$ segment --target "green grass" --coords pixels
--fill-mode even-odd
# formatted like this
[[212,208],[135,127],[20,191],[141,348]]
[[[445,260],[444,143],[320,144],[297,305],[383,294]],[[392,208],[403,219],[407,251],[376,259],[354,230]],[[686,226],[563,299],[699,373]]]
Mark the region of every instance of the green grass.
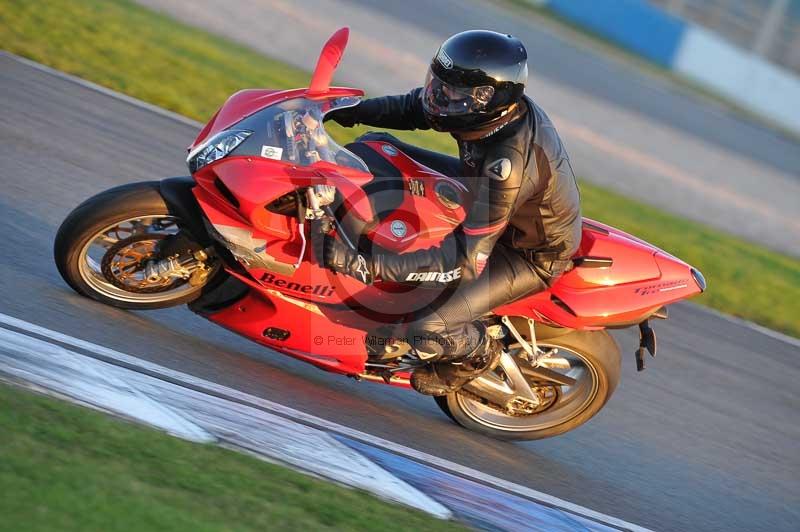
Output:
[[[207,121],[225,99],[237,90],[256,87],[279,88],[306,87],[310,79],[309,73],[261,55],[247,48],[185,25],[124,0],[0,0],[0,46],[4,49],[203,122]],[[423,139],[452,153],[456,149],[453,141],[442,143],[443,136],[429,132]],[[342,129],[333,124],[332,132],[338,139],[351,138],[352,131],[344,135]],[[404,140],[419,139],[419,135],[399,133]],[[327,35],[313,36],[321,47]],[[367,128],[354,128],[359,134]]]
[[383,502],[366,493],[337,486],[240,453],[215,446],[190,443],[144,427],[131,424],[94,411],[0,383],[0,532],[18,532],[48,530],[105,532],[139,530],[177,531],[246,530],[464,530],[459,524],[436,519],[408,508]]
[[[0,0],[0,47],[202,121],[206,121],[229,94],[241,88],[258,87],[288,88],[307,85],[309,74],[263,56],[224,39],[184,25],[125,1],[75,0]],[[598,187],[582,183],[584,213],[589,216],[637,235],[698,267],[708,278],[710,290],[696,302],[800,337],[800,261],[699,224],[666,213]],[[398,132],[400,138],[453,154],[456,146],[449,136],[432,132]],[[364,128],[349,131],[334,125],[331,132],[341,142],[363,132]],[[320,45],[325,36],[319,35]]]

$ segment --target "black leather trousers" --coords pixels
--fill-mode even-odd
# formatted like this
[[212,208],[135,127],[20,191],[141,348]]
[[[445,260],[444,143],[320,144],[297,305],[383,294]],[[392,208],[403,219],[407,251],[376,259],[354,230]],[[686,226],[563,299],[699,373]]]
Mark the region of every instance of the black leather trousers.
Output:
[[[522,252],[498,243],[494,248],[481,275],[476,280],[460,282],[446,298],[442,298],[435,307],[418,312],[408,324],[406,339],[428,360],[455,361],[473,353],[481,344],[480,328],[473,323],[497,307],[545,289],[556,278],[540,265],[531,264]],[[387,133],[368,133],[358,140],[389,142],[417,161],[450,177],[457,178],[461,167],[460,159],[407,144]]]
[[435,307],[419,312],[408,325],[407,336],[410,343],[423,354],[433,355],[432,359],[454,361],[471,354],[479,345],[483,345],[480,333],[474,322],[489,313],[495,308],[531,294],[544,290],[548,287],[547,274],[529,262],[521,253],[502,244],[497,244],[489,258],[485,269],[477,279],[460,283],[451,294]]

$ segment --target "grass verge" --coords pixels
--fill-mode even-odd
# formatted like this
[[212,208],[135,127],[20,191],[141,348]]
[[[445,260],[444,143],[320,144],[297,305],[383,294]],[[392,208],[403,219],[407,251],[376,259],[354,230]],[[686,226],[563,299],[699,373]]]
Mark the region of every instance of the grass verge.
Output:
[[341,487],[220,447],[191,443],[81,407],[0,383],[0,494],[0,531],[21,532],[29,530],[102,531],[157,530],[161,531],[252,530],[464,530],[459,524],[441,521],[414,510],[381,501],[366,493]]
[[[227,40],[184,25],[124,0],[0,0],[0,47],[201,121],[206,120],[231,93],[242,88],[255,87],[287,88],[308,85],[307,73],[263,56]],[[587,215],[637,235],[682,258],[702,270],[709,282],[709,291],[695,301],[800,338],[800,261],[693,222],[666,213],[596,186],[582,183],[584,211]],[[456,148],[449,136],[432,132],[398,132],[399,138],[452,154]],[[331,132],[340,142],[362,132],[364,128],[345,130],[334,125]]]

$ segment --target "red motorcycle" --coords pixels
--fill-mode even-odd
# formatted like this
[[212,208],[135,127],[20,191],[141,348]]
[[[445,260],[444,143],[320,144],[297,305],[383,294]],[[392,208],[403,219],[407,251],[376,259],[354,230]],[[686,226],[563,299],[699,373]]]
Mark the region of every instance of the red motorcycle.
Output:
[[[410,372],[423,363],[403,337],[403,319],[448,295],[448,289],[423,288],[417,283],[449,285],[454,272],[423,273],[405,283],[378,282],[369,286],[320,266],[308,238],[310,223],[328,223],[348,245],[402,253],[435,246],[461,223],[472,198],[462,183],[419,164],[389,143],[366,141],[340,146],[324,131],[323,116],[331,110],[358,104],[362,90],[328,86],[348,40],[346,27],[335,33],[323,48],[309,88],[290,90],[247,89],[230,96],[190,145],[187,161],[192,176],[128,184],[107,190],[83,202],[63,221],[55,241],[55,260],[62,277],[79,293],[112,306],[129,309],[154,309],[184,304],[209,320],[279,352],[356,379],[408,387]],[[641,336],[635,359],[642,370],[645,350],[655,356],[656,340],[648,320],[666,317],[665,305],[702,292],[706,284],[699,271],[654,246],[607,225],[585,219],[581,246],[573,261],[575,266],[550,289],[500,307],[483,318],[491,334],[507,345],[497,368],[473,381],[458,392],[435,400],[445,413],[460,425],[502,439],[538,439],[563,433],[585,423],[605,405],[619,381],[621,354],[608,329],[638,326]]]

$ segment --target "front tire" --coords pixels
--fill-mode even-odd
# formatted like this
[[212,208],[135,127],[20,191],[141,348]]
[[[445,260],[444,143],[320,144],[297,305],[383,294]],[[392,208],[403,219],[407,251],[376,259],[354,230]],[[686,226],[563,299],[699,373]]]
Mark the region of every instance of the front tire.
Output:
[[612,395],[619,381],[621,370],[621,355],[618,345],[607,331],[576,331],[565,335],[539,341],[539,348],[557,348],[564,359],[573,361],[569,371],[578,378],[575,386],[558,388],[553,404],[542,411],[527,416],[511,415],[462,391],[435,398],[438,405],[448,416],[461,426],[497,439],[510,440],[532,440],[553,437],[572,430],[585,423],[600,411]]
[[[173,215],[160,193],[159,183],[154,181],[129,184],[113,188],[88,199],[71,212],[60,226],[54,242],[54,258],[61,277],[79,294],[118,308],[141,310],[164,308],[191,302],[202,294],[204,286],[191,286],[188,282],[177,280],[151,286],[132,275],[128,284],[110,276],[109,253],[120,253],[123,258],[117,265],[134,264],[125,271],[137,270],[136,260],[157,248],[159,241],[178,232],[181,221]],[[206,285],[215,281],[213,273]]]

